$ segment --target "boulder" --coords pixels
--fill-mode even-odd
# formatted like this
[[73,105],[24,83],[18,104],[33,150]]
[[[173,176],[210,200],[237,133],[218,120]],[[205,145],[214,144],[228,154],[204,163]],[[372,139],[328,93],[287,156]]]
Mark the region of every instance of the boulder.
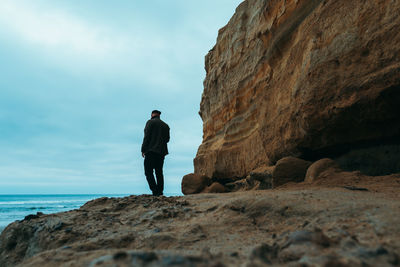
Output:
[[257,180],[256,180],[249,175],[246,178],[238,180],[237,181],[225,184],[225,187],[231,192],[242,191],[246,191],[250,190],[257,189],[260,187],[261,182]]
[[221,184],[219,182],[215,182],[210,185],[211,186],[206,187],[204,191],[202,192],[205,193],[223,193],[227,192],[226,188]]
[[278,160],[288,155],[313,160],[327,157],[334,158],[356,147],[399,140],[400,132],[400,45],[400,21],[398,17],[400,10],[400,1],[367,1],[361,0],[319,1],[306,1],[290,0],[282,1],[246,0],[241,3],[227,25],[219,31],[216,45],[207,55],[205,61],[206,75],[200,108],[200,115],[203,121],[203,140],[194,159],[195,173],[201,173],[213,178],[246,177],[253,169],[262,164],[275,165]]
[[225,184],[225,186],[230,192],[243,191],[251,190],[253,187],[253,185],[249,183],[249,176],[245,178],[238,180],[237,181]]
[[233,192],[238,191],[257,190],[272,189],[272,173],[275,167],[276,166],[262,166],[251,171],[249,175],[245,178],[229,183],[225,184],[225,186],[229,191]]
[[200,193],[202,191],[209,185],[211,184],[211,179],[208,177],[204,175],[194,174],[196,173],[192,173],[184,176],[182,180],[181,187],[182,192],[184,195]]
[[261,190],[264,189],[268,189],[272,188],[272,184],[273,178],[272,174],[275,168],[275,166],[262,166],[251,171],[249,177],[251,180],[258,181],[259,183],[257,189]]
[[292,157],[286,157],[279,160],[276,165],[274,169],[272,174],[273,178],[273,187],[279,186],[289,182],[301,182],[304,180],[308,167],[313,163],[298,158]]
[[313,163],[308,169],[306,173],[305,182],[310,183],[318,179],[319,175],[323,172],[329,169],[335,169],[339,170],[339,167],[337,163],[333,160],[328,158],[324,158]]

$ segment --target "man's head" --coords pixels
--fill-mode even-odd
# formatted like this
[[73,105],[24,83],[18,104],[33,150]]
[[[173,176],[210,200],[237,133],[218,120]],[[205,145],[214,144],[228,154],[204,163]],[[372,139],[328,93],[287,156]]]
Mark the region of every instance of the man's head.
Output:
[[160,117],[161,113],[161,111],[157,110],[153,110],[151,114],[151,118],[158,117]]

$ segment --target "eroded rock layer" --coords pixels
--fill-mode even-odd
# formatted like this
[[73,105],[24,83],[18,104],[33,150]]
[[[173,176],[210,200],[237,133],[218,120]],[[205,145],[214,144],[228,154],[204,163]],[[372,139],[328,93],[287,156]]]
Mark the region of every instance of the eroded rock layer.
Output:
[[203,121],[203,141],[194,160],[195,172],[216,178],[245,177],[255,168],[265,165],[272,165],[285,156],[295,156],[310,160],[326,157],[332,157],[353,148],[363,145],[398,142],[400,134],[400,58],[400,1],[384,0],[369,1],[359,0],[246,0],[240,5],[227,25],[219,31],[216,45],[206,57],[206,76],[200,110]]

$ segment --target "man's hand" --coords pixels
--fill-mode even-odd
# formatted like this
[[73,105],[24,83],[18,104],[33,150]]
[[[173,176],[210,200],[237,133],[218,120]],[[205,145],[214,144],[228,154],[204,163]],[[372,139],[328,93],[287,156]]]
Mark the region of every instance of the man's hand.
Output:
[[142,157],[144,158],[145,157],[145,153],[142,153]]

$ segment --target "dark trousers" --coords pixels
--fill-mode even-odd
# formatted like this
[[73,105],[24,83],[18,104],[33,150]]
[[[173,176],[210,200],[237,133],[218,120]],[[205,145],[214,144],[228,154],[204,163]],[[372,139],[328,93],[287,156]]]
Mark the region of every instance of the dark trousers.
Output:
[[[161,155],[157,153],[151,152],[147,152],[145,155],[144,163],[145,175],[151,191],[152,191],[153,195],[162,195],[163,193],[164,185],[163,168],[164,160],[164,156]],[[157,182],[157,184],[154,177],[153,171],[155,171]]]

